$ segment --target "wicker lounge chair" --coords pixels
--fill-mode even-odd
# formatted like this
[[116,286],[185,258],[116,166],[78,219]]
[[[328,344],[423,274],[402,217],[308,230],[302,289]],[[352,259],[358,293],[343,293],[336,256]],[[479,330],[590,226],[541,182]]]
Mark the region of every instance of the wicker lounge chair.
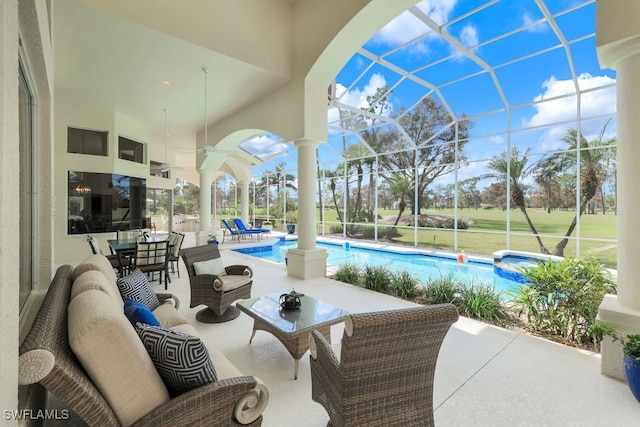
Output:
[[180,253],[188,271],[191,289],[190,308],[203,304],[208,307],[197,313],[196,318],[199,322],[210,323],[218,323],[232,320],[239,316],[240,312],[236,307],[231,305],[234,301],[251,297],[252,278],[253,272],[250,267],[243,265],[237,265],[225,266],[222,274],[196,274],[196,264],[202,262],[220,258],[219,245],[214,244],[182,249]]
[[451,303],[413,308],[351,315],[347,317],[339,358],[335,355],[330,345],[321,334],[314,330],[310,336],[310,363],[312,383],[312,398],[326,409],[330,417],[329,426],[433,426],[433,387],[436,362],[442,342],[450,327],[458,318],[458,312]]

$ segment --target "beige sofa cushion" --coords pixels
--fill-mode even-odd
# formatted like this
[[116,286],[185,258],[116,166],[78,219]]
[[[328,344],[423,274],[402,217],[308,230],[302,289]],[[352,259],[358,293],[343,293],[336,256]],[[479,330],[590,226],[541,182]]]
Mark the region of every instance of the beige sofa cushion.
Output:
[[80,293],[70,303],[68,309],[68,325],[70,346],[94,383],[108,402],[123,426],[128,426],[157,407],[169,401],[169,394],[153,363],[133,327],[122,311],[108,301],[112,298],[106,293],[96,289]]
[[196,330],[191,323],[185,323],[183,324],[175,325],[169,329],[172,329],[182,333],[194,336],[199,337],[199,336]]
[[210,357],[215,368],[217,373],[218,380],[227,379],[236,377],[244,375],[224,356],[224,354],[217,350],[210,347],[207,347]]
[[[249,284],[252,280],[251,276],[247,275],[225,275],[218,278],[221,279],[223,284],[221,290],[227,292],[225,291],[230,291],[238,288],[245,285]],[[214,285],[215,288],[215,282]]]
[[[171,301],[167,301],[160,305],[152,311],[163,327],[177,330],[176,326],[185,324],[192,327],[188,319],[177,311]],[[185,333],[192,334],[189,332],[183,332]]]
[[83,273],[90,270],[96,270],[102,272],[109,281],[111,283],[116,284],[117,276],[109,260],[103,254],[94,254],[82,261],[74,270],[72,277],[73,281]]
[[100,271],[94,270],[89,270],[79,275],[73,283],[71,293],[71,299],[75,298],[78,295],[89,290],[98,290],[103,292],[110,296],[117,305],[123,310],[124,302],[117,287],[106,278]]

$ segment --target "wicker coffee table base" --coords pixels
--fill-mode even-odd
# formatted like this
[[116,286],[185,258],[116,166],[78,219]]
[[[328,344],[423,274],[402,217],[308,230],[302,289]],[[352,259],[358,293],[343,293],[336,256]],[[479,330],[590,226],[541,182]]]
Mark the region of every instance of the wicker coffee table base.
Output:
[[[272,334],[283,344],[294,360],[294,379],[297,380],[299,364],[299,361],[309,348],[309,337],[311,329],[293,333],[285,333],[263,320],[254,317],[254,325],[252,334],[249,341],[251,343],[255,335],[257,330],[262,330]],[[330,329],[331,325],[343,321],[343,318],[331,323],[321,325],[313,329],[318,331],[326,338],[328,342],[331,342],[331,333]]]

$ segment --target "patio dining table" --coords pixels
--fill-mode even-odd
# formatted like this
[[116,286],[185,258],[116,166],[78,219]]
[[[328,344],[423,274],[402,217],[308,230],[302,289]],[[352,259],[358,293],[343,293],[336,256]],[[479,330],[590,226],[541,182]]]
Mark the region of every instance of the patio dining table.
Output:
[[[136,246],[139,238],[134,239],[109,239],[108,243],[113,252],[118,256],[119,260],[126,256],[135,257]],[[159,242],[167,240],[168,236],[164,235],[154,235],[147,238],[146,242]],[[122,262],[120,262],[119,276],[123,277],[123,271]],[[170,253],[172,249],[172,244],[169,244],[167,249]]]

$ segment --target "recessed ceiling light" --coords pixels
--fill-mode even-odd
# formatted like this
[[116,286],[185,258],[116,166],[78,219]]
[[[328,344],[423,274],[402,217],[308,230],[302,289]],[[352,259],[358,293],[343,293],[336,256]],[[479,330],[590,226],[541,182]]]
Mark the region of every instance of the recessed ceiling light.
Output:
[[162,83],[164,85],[169,85],[172,83],[168,80],[163,80]]

